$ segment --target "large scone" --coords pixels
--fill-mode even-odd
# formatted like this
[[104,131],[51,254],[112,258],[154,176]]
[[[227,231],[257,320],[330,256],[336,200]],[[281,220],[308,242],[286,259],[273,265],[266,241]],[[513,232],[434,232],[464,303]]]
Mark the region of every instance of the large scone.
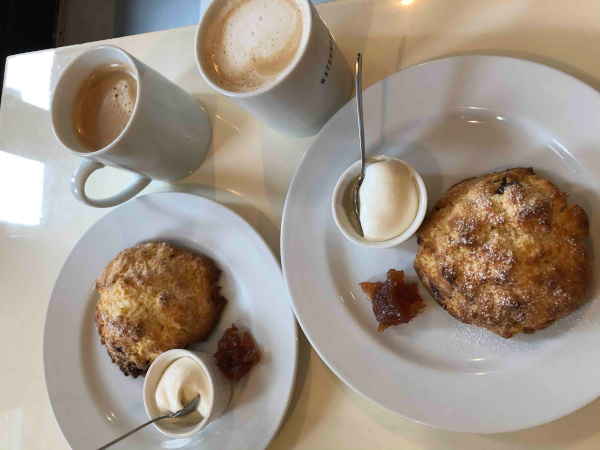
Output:
[[118,365],[125,375],[144,375],[154,359],[167,350],[175,348],[183,348],[190,344],[207,339],[214,329],[227,300],[219,295],[220,287],[216,284],[221,273],[211,259],[166,243],[152,242],[135,246],[121,252],[111,261],[98,278],[96,285],[101,297],[97,306],[96,321],[102,344],[106,346],[112,361]]
[[581,206],[567,203],[567,196],[552,183],[539,177],[529,168],[517,168],[465,180],[451,187],[436,204],[417,233],[419,248],[414,264],[417,275],[435,300],[454,317],[463,322],[486,328],[508,339],[518,333],[532,333],[573,312],[579,305],[591,280],[591,259],[584,242],[589,233],[588,217]]

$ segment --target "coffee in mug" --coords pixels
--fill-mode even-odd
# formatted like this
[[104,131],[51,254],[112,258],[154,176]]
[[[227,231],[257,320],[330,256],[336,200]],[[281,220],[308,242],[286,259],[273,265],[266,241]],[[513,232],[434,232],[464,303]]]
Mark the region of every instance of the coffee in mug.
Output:
[[295,0],[242,0],[237,2],[224,2],[210,21],[204,43],[204,58],[206,67],[213,82],[222,88],[234,92],[249,92],[267,87],[283,72],[289,67],[299,49],[305,23],[301,7]]
[[79,88],[73,108],[72,121],[75,133],[83,145],[91,152],[104,148],[113,142],[121,133],[129,123],[137,98],[137,82],[134,76],[124,64],[116,63],[102,65],[95,69]]

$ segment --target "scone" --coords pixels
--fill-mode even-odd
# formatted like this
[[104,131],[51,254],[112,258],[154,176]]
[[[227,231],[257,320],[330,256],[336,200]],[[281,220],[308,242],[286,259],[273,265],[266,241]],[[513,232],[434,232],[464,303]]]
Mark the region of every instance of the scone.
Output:
[[508,339],[518,333],[532,333],[571,313],[579,306],[590,283],[592,274],[590,254],[583,241],[589,234],[588,216],[579,205],[567,203],[567,196],[552,183],[537,176],[531,168],[517,168],[465,180],[451,187],[436,204],[417,233],[419,248],[414,264],[416,272],[425,287],[436,301],[453,316],[462,322],[483,327]]
[[122,251],[113,259],[99,276],[95,287],[101,294],[96,313],[97,327],[102,343],[107,349],[112,361],[118,365],[125,375],[144,375],[154,359],[167,350],[185,347],[190,344],[207,339],[213,331],[227,300],[220,295],[220,288],[217,284],[220,274],[212,259],[166,243],[153,242],[139,245]]

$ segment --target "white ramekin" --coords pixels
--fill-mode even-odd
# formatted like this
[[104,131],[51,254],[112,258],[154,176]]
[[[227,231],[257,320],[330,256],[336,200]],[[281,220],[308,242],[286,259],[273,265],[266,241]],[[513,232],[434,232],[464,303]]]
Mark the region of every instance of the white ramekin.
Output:
[[424,219],[427,208],[427,194],[425,185],[420,175],[406,162],[394,157],[383,155],[378,155],[367,158],[366,165],[387,160],[393,160],[398,161],[406,166],[410,171],[412,177],[416,185],[418,193],[419,203],[416,215],[411,225],[401,234],[391,239],[384,241],[372,241],[360,236],[356,227],[352,222],[356,220],[352,208],[352,196],[354,188],[360,174],[360,160],[356,162],[346,169],[339,179],[334,190],[332,201],[332,212],[336,225],[345,237],[352,242],[359,245],[371,248],[381,249],[393,247],[405,241],[415,234]]
[[193,359],[202,367],[208,378],[212,397],[209,412],[203,420],[195,424],[182,423],[182,419],[164,419],[154,423],[158,430],[169,437],[178,438],[186,438],[198,432],[223,414],[229,403],[231,396],[231,381],[226,378],[219,369],[213,356],[207,353],[197,352],[180,349],[174,349],[161,354],[151,365],[145,377],[143,391],[144,403],[147,414],[152,419],[161,415],[156,403],[155,396],[158,384],[164,372],[171,363],[182,357],[189,357]]

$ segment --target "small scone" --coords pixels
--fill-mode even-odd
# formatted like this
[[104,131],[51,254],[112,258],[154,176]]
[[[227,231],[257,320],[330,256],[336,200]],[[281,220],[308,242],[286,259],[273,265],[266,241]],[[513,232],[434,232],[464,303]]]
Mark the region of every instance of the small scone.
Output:
[[207,339],[212,332],[226,303],[217,284],[220,274],[212,259],[166,243],[151,242],[121,251],[108,265],[99,276],[95,286],[101,295],[96,310],[97,328],[102,342],[114,363],[118,365],[125,375],[137,376],[145,374],[150,365],[161,353],[174,348],[183,348],[190,344]]
[[592,272],[590,254],[583,241],[589,234],[588,216],[579,205],[567,203],[567,196],[552,183],[537,176],[531,168],[517,168],[465,180],[451,187],[436,204],[417,233],[419,248],[414,264],[417,275],[435,300],[454,317],[465,323],[483,327],[507,339],[519,333],[532,333],[571,313],[579,306],[590,283]]

